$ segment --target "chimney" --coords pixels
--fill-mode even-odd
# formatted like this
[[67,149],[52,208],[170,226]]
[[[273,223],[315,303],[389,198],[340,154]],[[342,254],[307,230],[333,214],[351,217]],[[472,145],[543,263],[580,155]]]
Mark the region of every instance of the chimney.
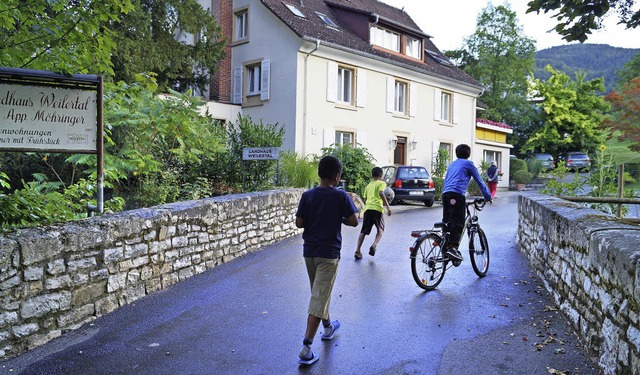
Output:
[[222,37],[226,42],[223,52],[224,56],[218,63],[218,68],[211,78],[211,95],[210,99],[222,103],[231,103],[232,83],[231,50],[230,44],[232,40],[233,24],[233,0],[212,0],[213,15],[215,16],[222,31]]

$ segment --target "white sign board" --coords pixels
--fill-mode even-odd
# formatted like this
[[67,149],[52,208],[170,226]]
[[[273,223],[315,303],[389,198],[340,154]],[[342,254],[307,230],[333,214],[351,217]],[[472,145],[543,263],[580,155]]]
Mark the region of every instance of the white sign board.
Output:
[[0,84],[0,150],[10,150],[61,151],[66,152],[73,151],[96,152],[97,148],[97,93],[92,91],[41,86],[29,86],[9,84]]
[[243,148],[243,160],[273,160],[278,159],[279,148],[275,147],[254,147],[252,148]]

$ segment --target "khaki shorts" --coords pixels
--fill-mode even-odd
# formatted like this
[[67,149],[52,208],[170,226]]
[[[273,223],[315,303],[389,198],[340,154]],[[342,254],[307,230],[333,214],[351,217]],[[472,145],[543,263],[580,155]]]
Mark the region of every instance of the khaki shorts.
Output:
[[308,309],[308,314],[318,317],[324,320],[329,319],[329,309],[332,291],[337,273],[339,259],[331,259],[315,257],[304,257],[311,287],[311,296]]

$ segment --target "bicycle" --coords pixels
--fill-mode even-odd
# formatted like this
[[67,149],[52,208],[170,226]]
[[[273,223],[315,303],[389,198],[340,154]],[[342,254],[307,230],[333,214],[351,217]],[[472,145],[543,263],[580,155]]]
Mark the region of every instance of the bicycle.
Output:
[[[444,253],[449,239],[449,234],[446,223],[436,222],[433,229],[412,231],[411,236],[417,238],[410,248],[411,266],[413,277],[418,286],[426,290],[433,290],[439,285],[448,269],[454,264]],[[490,259],[488,242],[485,234],[478,222],[478,212],[484,208],[486,201],[481,198],[477,198],[470,202],[466,202],[466,212],[465,223],[461,237],[467,232],[469,240],[469,253],[473,269],[478,277],[483,277],[487,274]],[[469,208],[473,206],[473,214]]]

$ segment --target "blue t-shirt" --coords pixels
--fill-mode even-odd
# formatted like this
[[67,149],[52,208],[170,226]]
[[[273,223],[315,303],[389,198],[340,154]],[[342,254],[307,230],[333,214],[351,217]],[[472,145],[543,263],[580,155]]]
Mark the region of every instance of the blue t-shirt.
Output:
[[443,193],[450,192],[459,193],[457,194],[465,195],[471,178],[475,180],[479,187],[483,195],[485,200],[491,200],[491,195],[487,187],[474,164],[469,159],[461,159],[459,158],[452,162],[449,166],[446,173],[443,189]]
[[358,211],[347,193],[334,187],[316,187],[303,193],[295,216],[302,218],[304,225],[303,238],[304,242],[303,253],[304,257],[317,257],[335,259],[340,258],[340,253],[342,240],[341,231],[342,219],[349,217]]

